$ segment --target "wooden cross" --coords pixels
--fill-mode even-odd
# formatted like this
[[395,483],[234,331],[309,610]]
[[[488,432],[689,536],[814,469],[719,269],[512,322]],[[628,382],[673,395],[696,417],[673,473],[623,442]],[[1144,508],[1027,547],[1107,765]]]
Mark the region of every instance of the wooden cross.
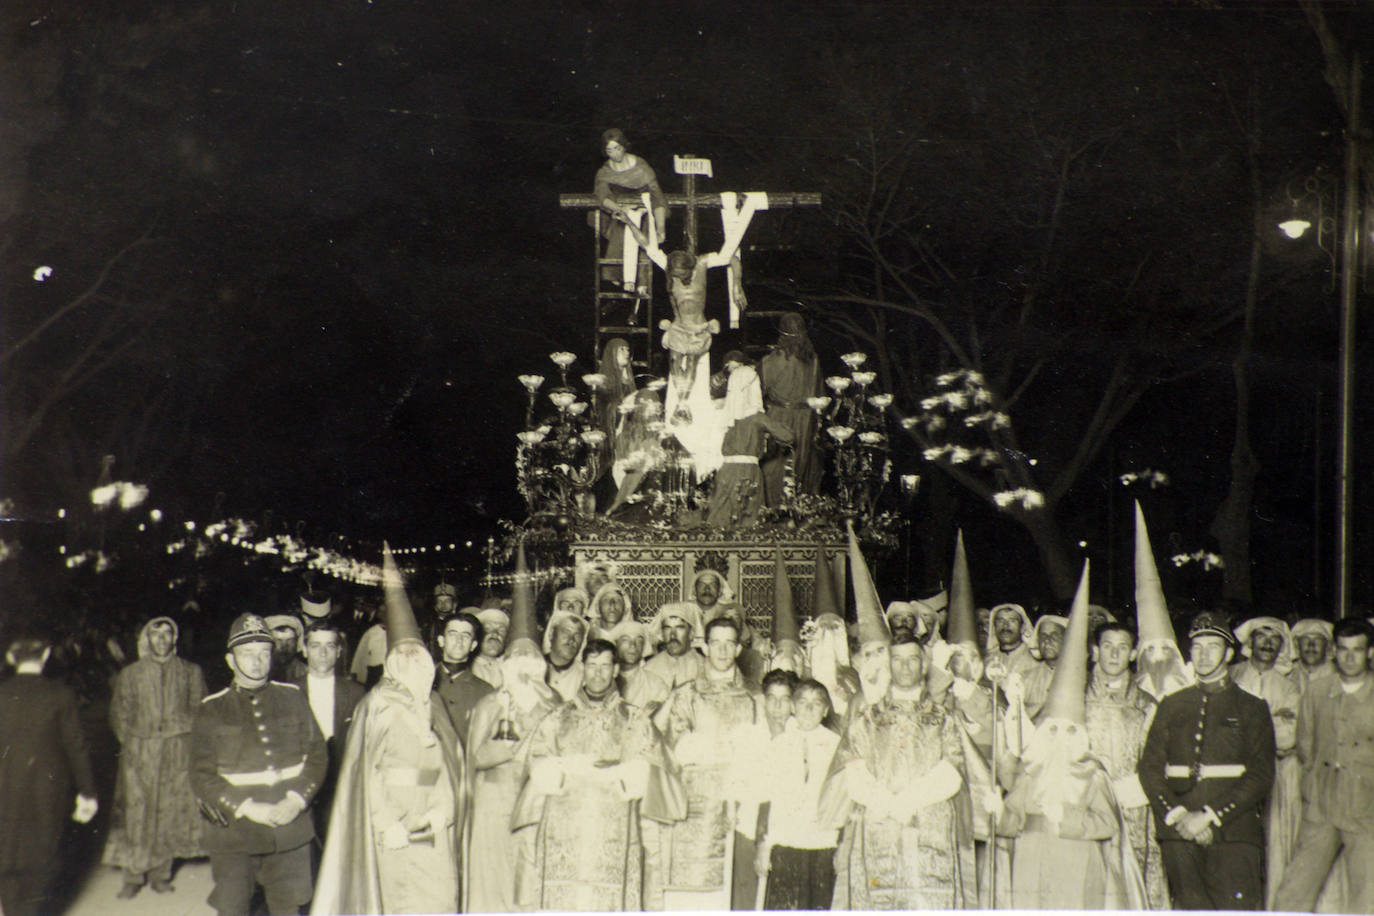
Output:
[[[722,209],[723,226],[727,234],[733,231],[743,234],[754,209],[783,209],[821,206],[822,200],[821,192],[753,192],[743,195],[713,193],[699,194],[696,188],[697,175],[712,177],[710,160],[684,156],[674,156],[675,171],[683,177],[683,193],[665,195],[668,209],[681,208],[685,210],[684,232],[685,250],[694,256],[697,252],[698,228],[698,209]],[[559,201],[561,209],[597,210],[601,202],[592,194],[560,194]],[[761,205],[747,208],[748,213],[726,212],[736,205],[736,200],[743,201],[758,194],[764,195]],[[626,205],[642,206],[639,194],[628,193],[616,195],[616,202]],[[737,315],[732,311],[730,326],[738,327]]]

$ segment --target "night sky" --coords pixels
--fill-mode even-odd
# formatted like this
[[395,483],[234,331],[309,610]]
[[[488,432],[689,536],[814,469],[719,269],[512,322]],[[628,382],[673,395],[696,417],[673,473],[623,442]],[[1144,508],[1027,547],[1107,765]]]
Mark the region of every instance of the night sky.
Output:
[[[206,518],[221,492],[226,513],[305,520],[309,531],[414,543],[486,535],[498,519],[522,516],[511,464],[524,401],[515,374],[551,370],[546,353],[573,349],[591,372],[591,236],[582,214],[558,209],[559,193],[590,192],[602,129],[619,125],[674,192],[673,153],[712,158],[711,190],[822,190],[825,209],[761,214],[745,244],[751,299],[764,306],[795,303],[812,321],[827,370],[855,343],[835,294],[875,291],[849,222],[879,150],[907,231],[922,238],[909,267],[925,301],[939,303],[966,344],[973,325],[989,364],[1016,353],[1017,376],[1044,360],[1015,411],[1026,451],[1062,462],[1117,357],[1129,351],[1132,377],[1156,378],[1058,507],[1066,538],[1096,543],[1125,537],[1130,496],[1116,475],[1146,466],[1168,471],[1170,488],[1148,494],[1159,540],[1195,550],[1226,490],[1235,410],[1231,371],[1251,254],[1251,142],[1266,214],[1285,212],[1314,169],[1340,176],[1342,119],[1311,24],[1296,3],[777,2],[475,4],[418,0],[222,0],[218,2],[10,0],[0,14],[0,251],[4,362],[1,491],[26,515],[81,500],[111,453],[115,478],[148,483],[157,501]],[[1318,598],[1314,569],[1330,570],[1336,333],[1331,263],[1318,249],[1266,240],[1256,322],[1252,442],[1262,467],[1254,511],[1257,589],[1309,601]],[[985,551],[984,580],[1009,589],[1039,575],[1031,541],[990,507],[947,483],[930,485],[911,517],[962,521]],[[917,391],[952,362],[931,335],[894,316],[902,369]],[[1367,4],[1327,4],[1330,28],[1342,43],[1374,34]],[[920,558],[901,572],[913,594],[930,578]],[[1030,288],[1041,302],[1033,325],[1015,323]],[[939,476],[908,443],[903,466]],[[1368,372],[1360,380],[1362,419],[1374,397]],[[1128,594],[1130,574],[1116,568],[1115,592]],[[35,337],[29,332],[85,295]],[[1362,573],[1357,599],[1374,597]],[[1365,518],[1372,494],[1356,491]],[[765,324],[747,342],[772,339]]]

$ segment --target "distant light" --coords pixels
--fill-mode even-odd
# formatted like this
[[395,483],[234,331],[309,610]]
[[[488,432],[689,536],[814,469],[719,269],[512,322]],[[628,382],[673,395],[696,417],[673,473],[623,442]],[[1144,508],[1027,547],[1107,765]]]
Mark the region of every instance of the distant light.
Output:
[[57,519],[64,519],[66,516],[66,512],[65,508],[60,508],[57,512]]
[[160,523],[163,518],[163,514],[160,509],[153,508],[149,513],[150,520],[155,523]]
[[434,550],[435,548],[436,552],[438,552],[442,551],[444,545],[440,544],[435,546]]
[[465,542],[465,547],[469,549],[473,547],[473,541],[469,540]]
[[37,282],[43,282],[51,276],[53,272],[52,268],[48,266],[40,266],[33,271],[33,279]]
[[185,527],[188,532],[194,532],[196,529],[196,523],[189,520],[185,522]]
[[66,545],[60,545],[58,551],[60,555],[65,555],[67,551]]
[[1303,236],[1307,230],[1311,228],[1311,222],[1300,219],[1290,219],[1278,224],[1278,228],[1290,239],[1297,239]]
[[1078,547],[1082,549],[1086,549],[1088,545],[1087,544],[1086,540],[1080,540],[1078,543]]
[[139,523],[138,527],[138,531],[142,532],[146,531],[146,523]]
[[456,543],[450,543],[449,545],[449,549],[451,550],[455,550],[456,548]]

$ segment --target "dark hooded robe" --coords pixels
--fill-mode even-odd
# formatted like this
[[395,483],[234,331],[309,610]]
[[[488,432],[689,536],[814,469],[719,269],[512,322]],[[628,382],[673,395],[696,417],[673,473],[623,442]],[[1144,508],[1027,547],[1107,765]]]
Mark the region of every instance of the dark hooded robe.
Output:
[[[761,361],[759,371],[767,414],[770,419],[790,430],[793,444],[792,462],[796,493],[814,494],[819,491],[822,468],[814,445],[816,415],[806,400],[821,393],[821,379],[818,359],[809,339],[804,321],[796,313],[786,313],[781,317],[779,340]],[[786,453],[774,452],[761,465],[767,503],[770,507],[780,505],[783,496]]]

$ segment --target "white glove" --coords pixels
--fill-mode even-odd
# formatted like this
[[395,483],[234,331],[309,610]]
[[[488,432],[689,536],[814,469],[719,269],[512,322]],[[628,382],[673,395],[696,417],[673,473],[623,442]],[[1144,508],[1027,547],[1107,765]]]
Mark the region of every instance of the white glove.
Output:
[[627,801],[641,799],[647,792],[649,777],[649,765],[647,761],[641,760],[632,760],[618,765],[620,786],[622,797]]
[[542,795],[557,795],[562,793],[565,771],[562,761],[557,758],[541,758],[533,763],[531,769],[530,780],[534,789]]
[[1148,804],[1148,800],[1139,781],[1137,773],[1133,772],[1113,781],[1113,789],[1120,807],[1128,809],[1143,807]]
[[1024,698],[1024,683],[1019,673],[1015,672],[1009,672],[1006,677],[1002,687],[1007,696],[1010,703],[1014,706],[1016,701]]
[[401,849],[409,845],[409,833],[401,822],[397,821],[388,825],[383,831],[379,839],[382,846],[389,849]]
[[74,810],[71,816],[72,820],[82,824],[89,823],[98,811],[98,802],[96,798],[79,793],[76,798]]
[[994,788],[989,787],[984,791],[980,800],[985,812],[995,818],[1000,818],[1004,808],[1004,803],[1000,792]]
[[429,811],[426,818],[429,826],[437,839],[453,822],[453,813],[450,811],[447,812],[440,808],[434,808]]

